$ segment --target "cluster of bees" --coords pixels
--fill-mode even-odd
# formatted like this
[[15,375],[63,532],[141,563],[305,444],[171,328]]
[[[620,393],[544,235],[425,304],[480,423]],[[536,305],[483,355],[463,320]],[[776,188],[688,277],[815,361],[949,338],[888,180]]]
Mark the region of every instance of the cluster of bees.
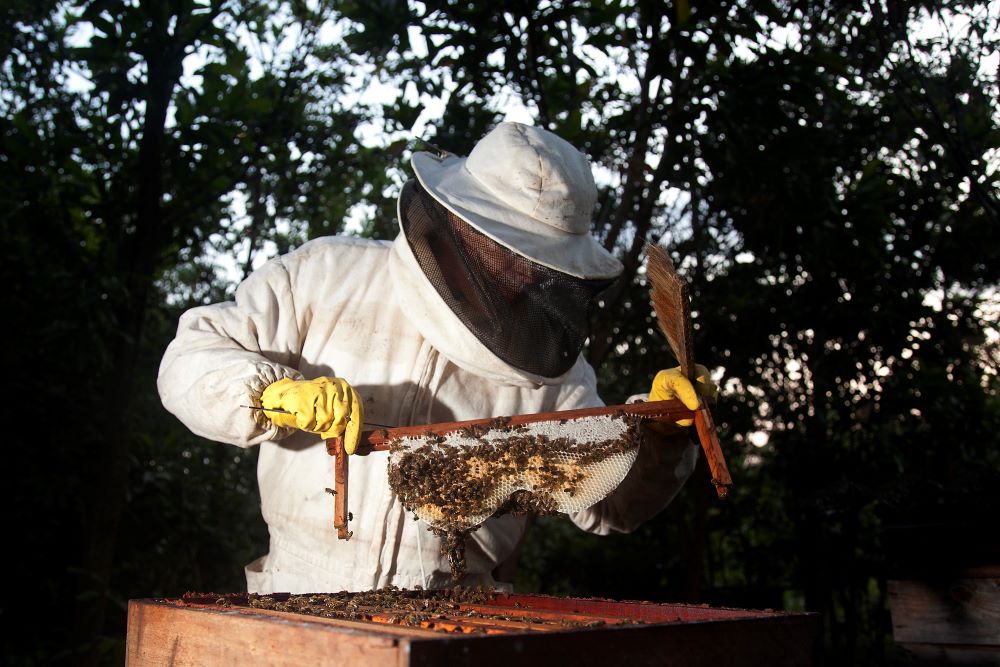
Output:
[[478,526],[471,528],[448,528],[444,529],[431,526],[430,530],[440,538],[440,554],[447,559],[453,581],[458,581],[465,573],[467,564],[465,559],[466,541],[468,534],[476,530]]
[[[505,514],[554,514],[560,511],[552,492],[561,491],[572,497],[586,480],[585,466],[637,447],[641,438],[639,419],[623,414],[615,416],[625,420],[627,425],[624,437],[581,443],[571,437],[552,438],[530,433],[524,425],[510,426],[508,419],[498,418],[487,424],[467,427],[457,434],[476,444],[446,445],[447,437],[428,433],[415,445],[412,440],[398,440],[390,443],[389,484],[405,507],[429,520],[431,530],[442,540],[441,553],[447,558],[455,580],[465,572],[464,542],[467,534],[479,526],[469,526],[469,518]],[[504,486],[512,489],[497,507],[497,494],[505,492]],[[501,429],[507,436],[488,441],[483,437],[489,434],[495,437]],[[525,481],[529,482],[530,490],[514,490]]]
[[[492,604],[497,595],[496,591],[458,586],[439,590],[405,589],[390,586],[371,591],[318,594],[242,594],[221,596],[215,603],[224,607],[247,606],[252,608],[296,613],[345,620],[389,623],[399,625],[433,627],[438,620],[452,623],[465,619],[488,620],[514,620],[512,616],[478,610],[470,607]],[[579,621],[567,619],[560,624],[575,627],[591,626],[601,621]]]
[[436,618],[463,616],[467,613],[460,609],[461,604],[485,604],[490,601],[492,592],[458,587],[439,591],[407,590],[391,586],[371,591],[318,594],[248,594],[246,605],[255,608],[296,613],[340,619],[369,621],[375,616],[400,624],[413,625]]

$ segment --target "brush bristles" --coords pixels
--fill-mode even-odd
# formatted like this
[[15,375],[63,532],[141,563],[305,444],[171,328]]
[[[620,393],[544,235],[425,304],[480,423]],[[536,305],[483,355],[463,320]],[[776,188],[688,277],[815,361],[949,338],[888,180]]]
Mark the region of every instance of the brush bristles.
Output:
[[651,299],[660,329],[664,334],[685,376],[690,377],[694,370],[693,350],[691,344],[692,334],[689,286],[676,272],[673,264],[665,250],[657,245],[647,244],[647,275],[651,288]]

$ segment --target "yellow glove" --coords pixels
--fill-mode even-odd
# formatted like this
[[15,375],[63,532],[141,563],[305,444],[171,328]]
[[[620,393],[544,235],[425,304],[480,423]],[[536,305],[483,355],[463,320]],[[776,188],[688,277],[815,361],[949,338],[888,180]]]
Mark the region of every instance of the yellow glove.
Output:
[[261,405],[265,408],[283,410],[287,413],[264,411],[269,419],[278,426],[297,428],[301,430],[318,434],[325,438],[344,436],[344,447],[347,454],[353,454],[356,449],[363,420],[363,404],[360,397],[347,381],[339,378],[321,377],[311,380],[295,380],[284,378],[269,385],[261,395]]
[[[655,375],[649,395],[649,401],[678,399],[688,408],[694,410],[701,406],[699,396],[714,400],[718,392],[718,386],[711,380],[709,370],[700,364],[695,364],[695,380],[694,385],[682,374],[679,367],[660,371]],[[690,418],[676,422],[678,427],[688,427],[694,422]]]

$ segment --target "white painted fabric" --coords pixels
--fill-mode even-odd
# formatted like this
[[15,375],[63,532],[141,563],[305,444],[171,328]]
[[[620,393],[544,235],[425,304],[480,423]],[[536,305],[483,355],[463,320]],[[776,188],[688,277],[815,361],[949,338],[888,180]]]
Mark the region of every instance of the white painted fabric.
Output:
[[563,139],[544,129],[513,122],[503,122],[481,139],[467,157],[419,152],[412,157],[411,164],[421,185],[444,206],[498,243],[535,262],[560,272],[584,279],[616,278],[623,268],[620,262],[602,247],[590,233],[597,193],[589,161],[585,155]]
[[[259,445],[258,477],[263,515],[270,533],[270,552],[247,566],[247,585],[250,592],[327,592],[374,589],[386,586],[438,588],[451,585],[449,565],[440,552],[440,541],[404,509],[387,484],[385,452],[350,458],[349,505],[353,538],[338,541],[333,525],[333,499],[325,490],[333,483],[333,461],[318,435],[274,427],[264,416],[239,406],[255,404],[264,388],[278,378],[344,377],[355,386],[365,401],[367,421],[390,425],[408,425],[600,405],[593,371],[581,358],[559,384],[536,384],[485,369],[480,376],[475,359],[463,358],[461,365],[451,357],[450,340],[461,350],[464,329],[458,326],[452,339],[426,337],[427,324],[416,319],[435,315],[424,305],[413,302],[423,291],[401,288],[427,280],[419,270],[403,261],[402,236],[393,243],[334,237],[315,240],[255,271],[238,289],[234,302],[199,307],[185,313],[161,363],[158,385],[163,404],[197,435],[242,447]],[[570,517],[582,529],[601,534],[631,530],[661,510],[672,499],[693,469],[698,449],[685,440],[644,445],[632,470],[613,496]],[[505,516],[489,520],[468,539],[466,585],[493,584],[491,571],[513,554],[526,528],[523,517]]]

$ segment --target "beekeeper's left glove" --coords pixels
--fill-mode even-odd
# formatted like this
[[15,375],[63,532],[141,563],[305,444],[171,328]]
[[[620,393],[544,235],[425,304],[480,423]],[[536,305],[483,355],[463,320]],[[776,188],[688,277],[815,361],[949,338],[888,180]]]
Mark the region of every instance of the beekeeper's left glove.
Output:
[[355,389],[344,379],[329,377],[320,377],[312,380],[296,380],[284,378],[269,385],[261,395],[261,406],[266,409],[278,409],[286,412],[264,411],[269,419],[278,426],[290,427],[318,434],[325,438],[344,436],[344,447],[347,454],[353,454],[356,449],[363,420],[363,404]]
[[[695,410],[700,406],[700,397],[709,400],[714,400],[718,392],[718,387],[711,379],[708,369],[703,365],[695,364],[695,379],[694,384],[682,374],[679,367],[671,369],[661,370],[654,378],[649,394],[649,401],[679,399],[688,409]],[[686,419],[676,422],[677,427],[689,427],[694,420]]]

